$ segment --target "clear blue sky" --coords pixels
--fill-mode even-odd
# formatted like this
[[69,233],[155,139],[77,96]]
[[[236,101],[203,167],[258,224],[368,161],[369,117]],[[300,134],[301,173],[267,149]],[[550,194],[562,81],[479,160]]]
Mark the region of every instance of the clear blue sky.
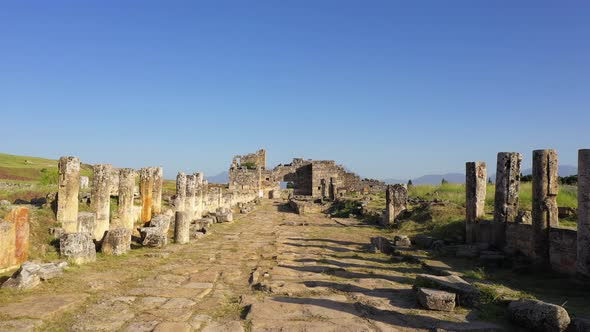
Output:
[[305,1],[51,1],[3,1],[0,5],[0,152],[56,158],[62,155],[75,155],[89,163],[105,162],[124,167],[163,165],[169,178],[179,171],[204,170],[209,176],[227,169],[233,156],[266,147],[270,166],[299,157],[336,160],[364,176],[382,178],[408,178],[429,173],[462,172],[466,161],[483,160],[494,165],[497,151],[519,151],[526,155],[524,168],[530,167],[531,151],[537,148],[558,148],[562,164],[576,164],[577,148],[590,148],[590,1]]

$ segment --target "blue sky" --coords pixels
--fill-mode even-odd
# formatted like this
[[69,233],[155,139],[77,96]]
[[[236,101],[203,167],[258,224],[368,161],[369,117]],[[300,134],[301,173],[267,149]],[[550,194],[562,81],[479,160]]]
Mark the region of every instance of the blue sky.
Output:
[[590,2],[578,1],[169,1],[54,1],[3,1],[0,5],[0,68],[1,152],[57,158],[61,155],[75,155],[89,163],[107,162],[121,167],[164,166],[167,178],[178,172],[202,170],[211,176],[228,168],[233,155],[267,148],[269,167],[299,157],[318,159],[333,159],[364,176],[380,178],[409,178],[424,174],[463,171],[465,161],[482,160],[494,165],[497,151],[518,151],[525,154],[524,168],[530,167],[531,151],[538,148],[558,148],[562,164],[576,164],[577,148],[590,148]]

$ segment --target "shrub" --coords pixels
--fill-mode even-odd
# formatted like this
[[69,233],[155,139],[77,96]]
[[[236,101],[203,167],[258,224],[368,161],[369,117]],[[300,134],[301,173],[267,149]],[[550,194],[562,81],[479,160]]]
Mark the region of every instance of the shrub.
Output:
[[42,173],[39,182],[40,184],[45,185],[58,184],[59,175],[58,174],[58,170],[57,168],[53,168],[47,169],[48,168],[44,168],[39,171]]

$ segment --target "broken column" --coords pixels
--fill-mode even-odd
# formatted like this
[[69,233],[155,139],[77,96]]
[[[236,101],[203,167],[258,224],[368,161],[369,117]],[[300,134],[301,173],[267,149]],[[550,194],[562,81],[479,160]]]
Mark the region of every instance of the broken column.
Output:
[[80,162],[79,158],[73,157],[60,157],[58,164],[58,171],[59,175],[58,182],[58,191],[57,214],[56,218],[57,222],[61,223],[66,233],[77,232],[78,199],[80,184]]
[[153,169],[154,173],[153,178],[154,176],[153,193],[153,200],[152,213],[157,214],[162,213],[162,197],[163,175],[163,167],[154,167]]
[[195,175],[187,175],[186,177],[187,181],[186,192],[185,206],[185,210],[190,221],[194,219],[196,199],[196,188],[197,184]]
[[30,231],[29,220],[29,209],[26,207],[14,207],[5,218],[5,220],[14,224],[14,256],[16,264],[21,264],[28,259],[29,249],[29,235]]
[[500,152],[497,156],[496,185],[495,191],[494,220],[498,222],[514,222],[518,213],[519,201],[520,180],[522,156],[520,153],[510,152]]
[[185,211],[186,197],[187,180],[186,176],[184,172],[179,172],[177,176],[176,185],[176,211]]
[[393,185],[388,185],[386,191],[386,210],[384,220],[384,225],[392,225],[395,223],[396,219],[403,211],[407,209],[407,189],[406,185],[402,184],[397,184]]
[[126,253],[130,250],[131,240],[131,236],[132,230],[125,228],[119,228],[115,229],[111,229],[106,232],[102,245],[101,250],[103,254],[108,255],[113,255],[117,256],[122,255]]
[[153,203],[153,191],[154,183],[153,172],[152,168],[142,168],[140,171],[140,192],[142,204],[141,217],[141,222],[145,223],[150,221],[152,218],[153,209],[152,211]]
[[98,164],[93,167],[94,172],[91,196],[91,209],[96,212],[96,225],[93,236],[96,241],[101,241],[105,233],[109,229],[110,215],[110,177],[112,166],[107,164]]
[[118,208],[119,222],[121,227],[132,230],[134,229],[135,218],[133,210],[134,206],[134,195],[136,174],[134,169],[128,168],[123,168],[119,170]]
[[16,256],[15,252],[16,246],[16,228],[14,222],[5,221],[0,219],[0,272],[14,267],[17,265],[16,260]]
[[83,264],[89,262],[94,262],[96,259],[96,248],[94,243],[92,234],[88,233],[65,233],[60,238],[60,256],[67,258],[68,261],[75,264]]
[[549,264],[549,231],[551,226],[557,226],[558,222],[558,208],[557,204],[558,184],[558,162],[556,150],[534,150],[533,155],[532,192],[532,218],[534,263],[541,266],[545,266]]
[[472,243],[476,241],[474,230],[474,224],[485,215],[485,202],[487,178],[486,166],[485,162],[467,162],[466,165],[466,243]]
[[578,151],[578,205],[577,214],[578,218],[577,223],[577,256],[576,265],[578,274],[586,278],[590,278],[590,149],[583,149]]
[[190,225],[191,221],[188,212],[184,211],[177,211],[175,215],[175,219],[174,238],[175,243],[184,244],[188,243],[190,238]]

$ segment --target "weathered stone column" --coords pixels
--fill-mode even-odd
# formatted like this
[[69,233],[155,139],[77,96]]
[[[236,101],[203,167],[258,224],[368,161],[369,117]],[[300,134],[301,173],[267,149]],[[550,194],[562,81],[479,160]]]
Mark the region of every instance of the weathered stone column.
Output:
[[388,185],[386,191],[386,209],[385,216],[383,222],[384,225],[393,225],[396,219],[402,211],[407,210],[407,189],[406,185],[400,184],[393,185]]
[[500,152],[497,156],[496,185],[495,192],[494,220],[498,222],[513,222],[518,214],[520,181],[522,154],[513,152]]
[[486,162],[467,162],[466,165],[466,242],[471,243],[476,241],[474,230],[474,223],[483,217],[485,213],[485,203],[487,179]]
[[185,244],[189,242],[190,238],[190,219],[187,211],[177,211],[175,215],[174,242],[181,244]]
[[143,223],[149,222],[152,218],[153,196],[153,191],[154,183],[153,172],[152,168],[148,167],[149,168],[142,168],[140,171],[140,192],[142,204],[141,219]]
[[550,226],[557,226],[558,222],[558,208],[557,204],[558,184],[558,159],[556,150],[534,150],[533,155],[532,194],[532,222],[534,249],[534,260],[535,264],[544,266],[549,264],[549,236]]
[[30,245],[29,238],[30,233],[29,216],[29,209],[26,207],[14,207],[5,217],[6,221],[14,223],[15,229],[15,245],[14,249],[15,257],[16,264],[21,264],[28,260],[29,253],[29,249]]
[[577,273],[586,278],[590,278],[590,149],[583,149],[578,151],[578,183],[577,236],[577,259],[576,263],[577,267]]
[[196,203],[196,188],[197,184],[195,175],[187,175],[186,199],[185,202],[185,210],[187,213],[189,220],[193,220],[194,219]]
[[185,173],[183,172],[179,172],[177,176],[176,185],[176,194],[177,198],[176,201],[178,205],[177,207],[176,205],[176,211],[185,211],[186,198],[187,178]]
[[59,179],[57,213],[56,220],[61,223],[65,233],[72,233],[77,232],[78,202],[78,198],[80,185],[80,160],[76,157],[60,157],[58,165]]
[[110,177],[112,166],[107,164],[98,164],[93,167],[94,172],[93,181],[91,192],[91,209],[96,212],[96,226],[93,236],[96,241],[101,241],[105,233],[109,229],[110,217]]
[[130,168],[124,168],[119,170],[118,209],[119,220],[120,224],[119,226],[128,229],[133,230],[135,221],[134,211],[133,213],[134,205],[134,195],[136,172]]
[[162,211],[162,197],[163,175],[163,167],[153,167],[154,172],[153,202],[152,210],[154,214],[160,214]]
[[196,179],[196,183],[195,204],[195,214],[193,218],[198,219],[202,218],[203,210],[203,191],[204,185],[203,183],[204,179],[204,174],[199,172],[194,174]]

